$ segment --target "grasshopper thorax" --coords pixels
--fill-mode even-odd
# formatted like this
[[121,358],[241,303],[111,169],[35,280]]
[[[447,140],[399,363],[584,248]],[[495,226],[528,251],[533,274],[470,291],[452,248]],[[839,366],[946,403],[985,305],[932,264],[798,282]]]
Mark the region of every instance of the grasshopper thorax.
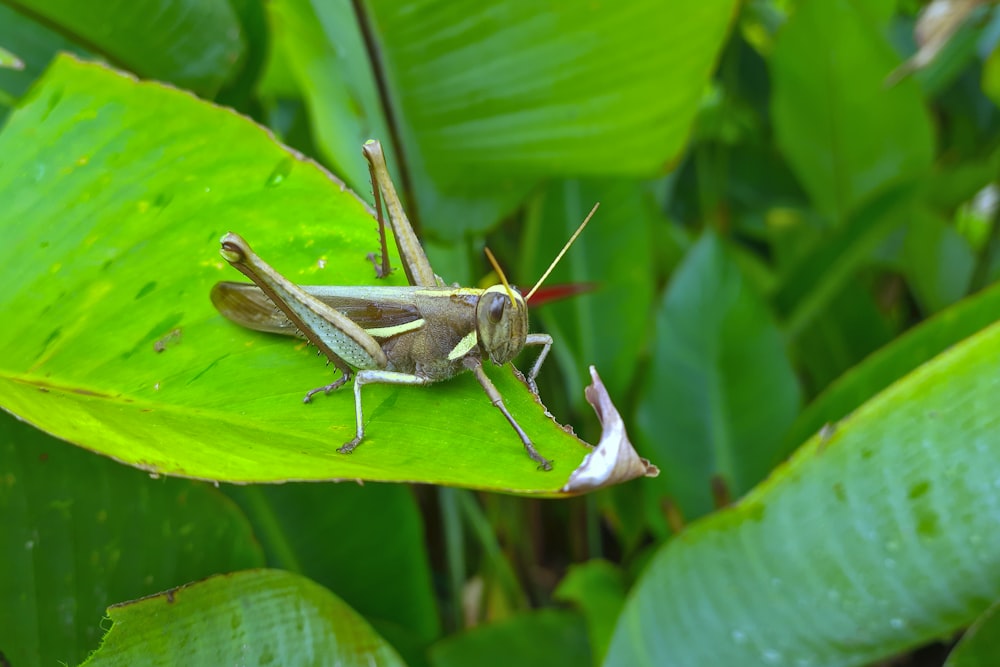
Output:
[[479,299],[476,310],[476,330],[480,349],[495,365],[502,365],[513,359],[524,347],[528,331],[528,311],[525,300],[515,288],[502,285],[495,285],[485,290]]

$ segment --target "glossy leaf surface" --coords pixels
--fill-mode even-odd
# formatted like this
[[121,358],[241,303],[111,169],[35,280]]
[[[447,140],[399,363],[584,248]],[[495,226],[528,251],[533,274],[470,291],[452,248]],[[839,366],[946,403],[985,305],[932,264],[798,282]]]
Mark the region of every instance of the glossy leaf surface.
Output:
[[995,529],[1000,500],[1000,415],[994,407],[1000,384],[1000,325],[994,324],[919,367],[856,410],[851,417],[817,435],[737,505],[706,518],[661,547],[630,596],[617,627],[606,665],[683,665],[702,664],[855,666],[869,663],[946,634],[972,621],[1000,595],[1000,535]]
[[215,577],[154,596],[117,605],[108,610],[112,624],[99,650],[84,664],[90,667],[112,667],[142,664],[241,664],[251,662],[258,664],[332,664],[363,667],[400,667],[404,664],[392,648],[382,640],[360,616],[332,593],[304,577],[276,570],[248,570]]

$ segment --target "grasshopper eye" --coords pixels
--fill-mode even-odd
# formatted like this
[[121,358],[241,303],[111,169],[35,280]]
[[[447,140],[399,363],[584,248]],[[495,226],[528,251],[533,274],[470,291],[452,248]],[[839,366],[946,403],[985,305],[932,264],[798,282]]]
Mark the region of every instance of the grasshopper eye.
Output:
[[483,292],[477,305],[476,316],[476,332],[481,352],[496,364],[501,365],[513,359],[525,345],[528,325],[527,310],[518,292],[513,289],[514,300],[512,301],[507,292],[511,288],[496,284]]
[[487,315],[489,320],[494,324],[498,324],[502,320],[507,300],[506,298],[501,297],[492,300],[488,307]]

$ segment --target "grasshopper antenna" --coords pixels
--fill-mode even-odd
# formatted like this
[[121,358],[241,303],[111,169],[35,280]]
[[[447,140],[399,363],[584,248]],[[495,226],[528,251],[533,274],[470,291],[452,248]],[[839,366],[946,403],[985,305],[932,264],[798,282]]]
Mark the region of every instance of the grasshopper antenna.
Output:
[[504,274],[493,254],[488,247],[484,247],[484,250],[491,265],[498,275],[505,289],[512,304],[516,305],[517,303],[515,299],[511,288]]
[[[583,230],[591,219],[601,204],[597,202],[577,229],[572,235],[559,253],[546,270],[541,277],[527,294],[524,298],[527,302],[549,275]],[[505,286],[507,281],[504,281]]]

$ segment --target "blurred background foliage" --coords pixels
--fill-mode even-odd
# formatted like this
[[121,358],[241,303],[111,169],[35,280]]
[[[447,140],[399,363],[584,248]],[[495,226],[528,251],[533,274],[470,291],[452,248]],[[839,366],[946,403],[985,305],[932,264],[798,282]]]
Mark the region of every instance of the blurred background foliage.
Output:
[[[1000,173],[1000,11],[995,3],[837,0],[643,1],[618,3],[337,0],[114,0],[93,6],[62,0],[0,0],[0,116],[9,117],[60,50],[164,82],[245,114],[370,198],[360,143],[378,136],[437,271],[448,280],[473,285],[488,278],[479,250],[487,242],[519,283],[532,283],[596,200],[601,212],[552,277],[553,283],[588,285],[591,292],[534,309],[535,325],[556,337],[553,359],[538,383],[549,410],[592,440],[598,426],[583,399],[588,364],[597,364],[640,452],[661,467],[662,475],[568,501],[540,501],[446,488],[343,484],[224,487],[148,476],[49,437],[4,415],[0,432],[0,664],[78,664],[100,645],[106,607],[215,575],[259,567],[275,568],[232,588],[217,577],[181,590],[204,653],[170,653],[199,644],[156,613],[174,594],[112,611],[113,629],[92,662],[122,664],[251,660],[239,646],[271,646],[252,659],[296,665],[332,637],[345,664],[465,665],[470,664],[861,665],[905,655],[910,665],[1000,664],[989,630],[1000,591],[1000,422],[995,405],[1000,386],[998,180]],[[298,610],[263,627],[251,624],[254,603]],[[151,636],[160,636],[163,653],[135,651]],[[946,659],[955,632],[976,624]]]

